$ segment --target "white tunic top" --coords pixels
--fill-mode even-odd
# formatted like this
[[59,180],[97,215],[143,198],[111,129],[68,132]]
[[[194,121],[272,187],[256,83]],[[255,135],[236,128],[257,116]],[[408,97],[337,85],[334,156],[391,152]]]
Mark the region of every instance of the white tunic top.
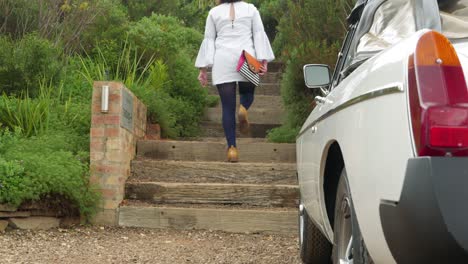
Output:
[[266,34],[264,28],[260,15],[257,9],[254,5],[242,1],[234,3],[235,15],[234,26],[230,18],[230,3],[221,4],[210,10],[206,24],[204,40],[199,51],[195,66],[199,68],[212,67],[212,82],[214,85],[231,82],[246,81],[236,70],[237,64],[243,50],[245,50],[254,56],[260,61],[264,60],[271,61],[275,59],[270,43]]

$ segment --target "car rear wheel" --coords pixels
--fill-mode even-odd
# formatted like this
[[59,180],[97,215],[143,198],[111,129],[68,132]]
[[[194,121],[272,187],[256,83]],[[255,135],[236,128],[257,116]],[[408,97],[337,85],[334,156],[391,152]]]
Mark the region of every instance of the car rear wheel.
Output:
[[334,264],[372,264],[373,262],[370,257],[363,239],[357,222],[349,187],[348,181],[345,168],[343,170],[338,185],[335,206],[334,235],[333,253],[332,255]]
[[310,219],[307,212],[301,202],[299,209],[299,239],[301,258],[303,263],[307,264],[311,263],[316,264],[326,264],[330,263],[331,259],[331,251],[332,247],[330,243],[326,238],[315,226]]

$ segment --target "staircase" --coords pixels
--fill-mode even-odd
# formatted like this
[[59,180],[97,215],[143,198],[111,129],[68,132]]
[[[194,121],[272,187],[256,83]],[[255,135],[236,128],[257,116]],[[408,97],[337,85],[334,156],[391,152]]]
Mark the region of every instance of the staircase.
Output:
[[[119,211],[119,225],[124,226],[154,228],[203,229],[245,233],[269,233],[294,234],[297,229],[297,214],[298,190],[295,173],[295,144],[278,144],[266,142],[265,136],[268,129],[281,125],[283,110],[279,87],[281,64],[272,64],[269,69],[273,71],[263,78],[261,86],[256,89],[255,102],[249,110],[249,118],[251,125],[251,135],[238,137],[238,146],[240,157],[240,163],[226,163],[226,145],[221,120],[221,105],[207,109],[202,126],[202,138],[181,140],[145,140],[137,142],[137,157],[132,163],[132,175],[126,183],[125,200]],[[209,87],[210,94],[217,95],[216,87]]]

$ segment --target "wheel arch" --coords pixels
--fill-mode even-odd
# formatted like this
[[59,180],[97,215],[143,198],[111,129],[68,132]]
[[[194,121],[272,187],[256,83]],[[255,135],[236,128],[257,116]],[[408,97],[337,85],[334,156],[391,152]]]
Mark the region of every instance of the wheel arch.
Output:
[[325,158],[323,162],[323,195],[327,214],[330,225],[333,229],[334,224],[335,212],[335,206],[336,194],[341,173],[345,165],[343,156],[341,148],[337,141],[332,141],[334,142],[330,142],[329,147],[325,151],[326,155],[324,155]]

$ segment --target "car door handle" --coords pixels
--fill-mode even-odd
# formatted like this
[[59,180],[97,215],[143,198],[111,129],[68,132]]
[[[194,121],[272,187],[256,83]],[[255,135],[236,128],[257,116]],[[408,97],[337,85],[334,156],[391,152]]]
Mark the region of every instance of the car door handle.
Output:
[[321,104],[330,103],[330,99],[329,101],[327,98],[319,96],[316,96],[314,99],[317,104]]

